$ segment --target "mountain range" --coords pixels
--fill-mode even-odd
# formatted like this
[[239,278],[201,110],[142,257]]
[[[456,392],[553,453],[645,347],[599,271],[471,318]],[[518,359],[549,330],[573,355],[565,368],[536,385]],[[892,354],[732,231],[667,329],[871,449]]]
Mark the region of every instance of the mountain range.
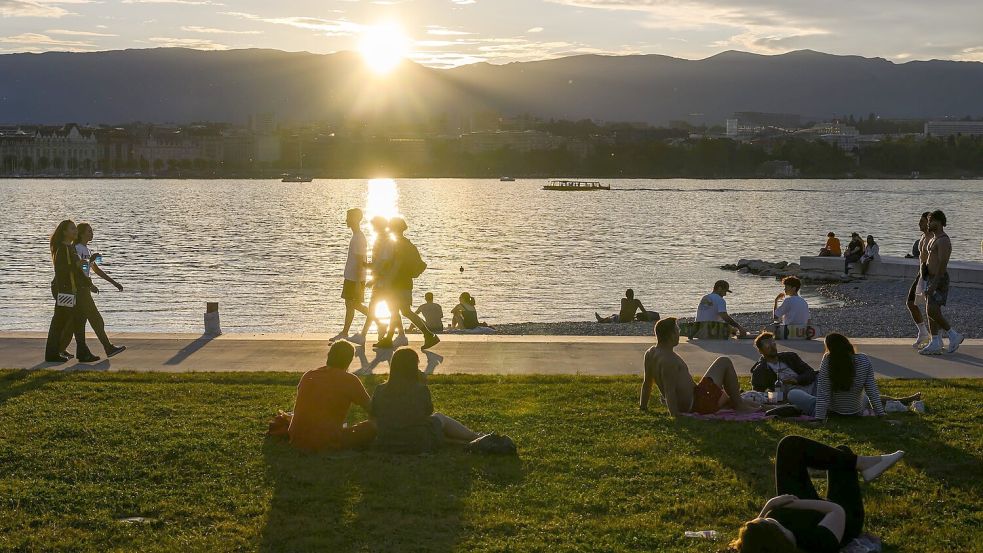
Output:
[[173,48],[158,48],[84,53],[0,54],[0,123],[93,123],[218,121],[244,123],[251,113],[272,112],[283,122],[332,121],[373,117],[412,121],[485,112],[553,118],[664,123],[676,119],[719,124],[735,111],[797,113],[806,118],[824,118],[848,114],[864,116],[871,112],[891,118],[983,117],[983,63],[935,60],[894,63],[885,59],[833,55],[805,50],[770,56],[730,51],[697,61],[658,55],[605,56],[589,55],[498,65],[481,63],[439,70],[407,62],[386,78],[370,75],[357,53],[320,54],[258,49],[207,51]]

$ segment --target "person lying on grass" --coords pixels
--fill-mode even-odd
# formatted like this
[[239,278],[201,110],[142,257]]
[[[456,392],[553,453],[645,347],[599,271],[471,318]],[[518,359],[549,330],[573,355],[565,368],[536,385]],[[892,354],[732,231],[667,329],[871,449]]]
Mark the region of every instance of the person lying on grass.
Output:
[[328,353],[326,366],[306,372],[302,377],[298,385],[294,412],[289,425],[288,432],[291,445],[304,451],[341,450],[364,448],[371,444],[376,435],[375,424],[369,420],[350,426],[343,426],[351,404],[358,405],[368,412],[372,402],[358,377],[347,372],[354,355],[354,346],[345,340],[338,340],[331,345]]
[[676,417],[683,413],[712,414],[725,407],[740,412],[751,412],[760,410],[762,405],[742,399],[735,369],[732,361],[727,357],[720,357],[713,362],[698,384],[694,384],[687,365],[673,349],[679,344],[680,334],[676,318],[670,317],[661,320],[654,325],[658,344],[648,349],[644,357],[644,377],[640,397],[640,410],[647,410],[653,384],[657,385],[662,396],[662,400],[672,416]]
[[435,451],[447,440],[464,443],[473,441],[481,436],[453,418],[440,413],[435,414],[430,391],[419,369],[419,356],[415,350],[403,347],[395,351],[391,359],[389,379],[375,389],[371,402],[371,415],[377,427],[378,432],[375,444],[377,448],[394,453],[421,454]]
[[[864,508],[857,472],[867,483],[875,479],[902,458],[904,451],[878,456],[857,456],[846,446],[842,445],[835,448],[800,436],[785,436],[778,444],[775,465],[776,496],[768,500],[757,517],[743,525],[737,538],[730,544],[731,550],[740,553],[759,553],[782,552],[835,553],[862,533],[864,521]],[[809,475],[809,469],[825,470],[827,474],[827,499],[820,498]]]

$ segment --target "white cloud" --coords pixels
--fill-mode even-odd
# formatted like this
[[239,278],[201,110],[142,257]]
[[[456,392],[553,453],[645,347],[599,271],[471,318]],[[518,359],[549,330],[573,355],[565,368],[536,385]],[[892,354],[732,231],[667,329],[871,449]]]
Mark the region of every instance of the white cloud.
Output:
[[44,34],[36,33],[23,33],[18,35],[6,37],[0,37],[0,43],[24,46],[32,50],[41,47],[45,50],[54,50],[83,51],[95,48],[95,45],[89,42],[56,39]]
[[461,5],[466,5],[475,4],[477,0],[451,0],[454,4]]
[[117,34],[103,33],[99,32],[57,29],[45,30],[46,33],[51,34],[74,36],[101,37],[114,37],[118,36]]
[[182,38],[166,37],[151,37],[149,41],[161,47],[176,47],[203,50],[226,50],[230,47],[217,43],[207,39]]
[[223,14],[267,23],[291,26],[296,28],[319,31],[323,32],[327,36],[348,36],[360,33],[364,30],[366,26],[345,20],[331,20],[319,18],[301,16],[279,17],[265,17],[253,14],[241,12],[220,12]]
[[39,0],[0,0],[0,17],[22,17],[45,18],[59,18],[68,15],[73,13],[58,6]]
[[437,25],[429,25],[426,32],[427,34],[439,36],[460,36],[471,35],[475,33],[451,29]]
[[122,4],[170,4],[193,5],[205,5],[224,6],[224,3],[215,2],[208,0],[122,0]]
[[537,26],[538,27],[533,27],[529,29],[527,29],[526,33],[539,33],[545,30],[544,29],[543,27]]
[[181,29],[185,31],[206,34],[232,34],[247,35],[262,34],[262,31],[257,31],[253,30],[249,31],[240,31],[198,26],[182,26]]

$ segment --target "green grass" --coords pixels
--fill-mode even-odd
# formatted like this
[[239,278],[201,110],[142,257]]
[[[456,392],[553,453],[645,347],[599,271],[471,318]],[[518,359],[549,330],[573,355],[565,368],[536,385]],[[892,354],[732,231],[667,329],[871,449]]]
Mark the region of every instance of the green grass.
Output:
[[[980,405],[983,400],[983,381],[885,381],[881,391],[895,396],[921,389],[931,413],[892,415],[897,425],[873,418],[808,425],[784,422],[730,423],[670,419],[661,407],[646,415],[635,408],[639,381],[634,378],[437,376],[430,379],[436,407],[478,430],[497,430],[515,438],[522,458],[477,458],[452,449],[431,457],[405,457],[368,453],[349,458],[297,454],[285,444],[264,438],[266,420],[279,408],[290,408],[297,374],[157,374],[0,371],[0,550],[77,551],[718,551],[724,544],[683,538],[683,530],[717,529],[726,541],[773,493],[774,446],[783,435],[795,433],[832,443],[846,443],[862,454],[906,449],[905,461],[865,490],[868,529],[886,540],[888,551],[972,551],[983,541]],[[117,519],[142,516],[146,522],[130,524]]]

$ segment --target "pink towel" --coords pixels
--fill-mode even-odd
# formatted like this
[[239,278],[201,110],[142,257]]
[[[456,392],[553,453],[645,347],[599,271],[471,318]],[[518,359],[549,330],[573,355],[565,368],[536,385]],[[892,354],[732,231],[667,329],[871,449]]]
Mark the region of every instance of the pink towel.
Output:
[[763,411],[743,413],[739,413],[731,409],[723,409],[711,414],[683,413],[683,415],[702,420],[718,420],[738,422],[749,422],[767,420],[774,417],[769,417]]

